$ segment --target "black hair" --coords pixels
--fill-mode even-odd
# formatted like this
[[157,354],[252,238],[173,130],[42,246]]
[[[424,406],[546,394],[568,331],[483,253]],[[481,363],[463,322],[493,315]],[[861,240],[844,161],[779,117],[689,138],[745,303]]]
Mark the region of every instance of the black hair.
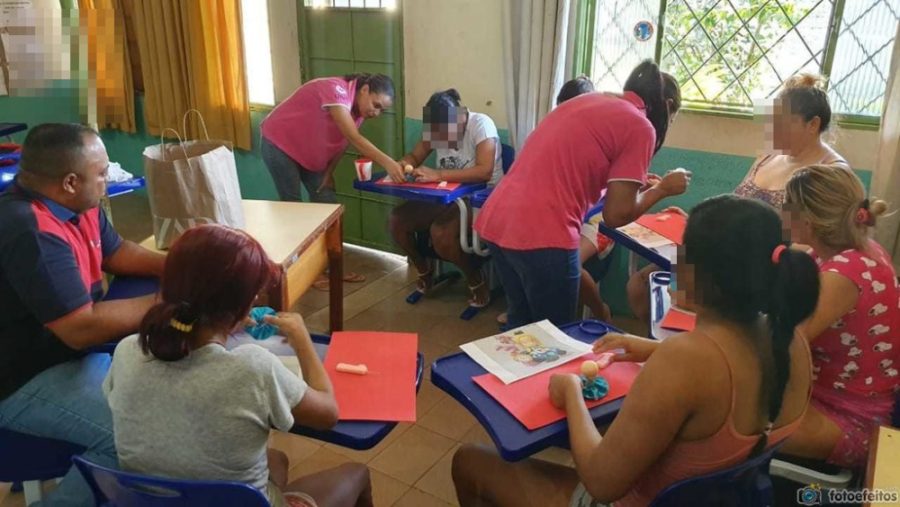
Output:
[[458,91],[453,88],[433,93],[425,105],[426,108],[433,109],[439,107],[445,108],[456,107],[460,107],[461,101],[461,97]]
[[[819,288],[819,274],[815,261],[805,253],[788,248],[775,249],[784,245],[782,221],[777,211],[765,203],[732,195],[724,195],[707,199],[692,210],[684,235],[685,262],[693,268],[696,293],[701,296],[700,304],[723,318],[750,329],[754,327],[763,313],[767,318],[771,343],[761,343],[762,384],[761,397],[766,403],[768,422],[773,423],[780,413],[786,385],[790,375],[790,360],[789,349],[797,325],[811,315],[817,303]],[[751,453],[755,456],[767,446],[768,434],[764,432]],[[771,350],[771,357],[767,357],[766,350]]]
[[556,106],[570,99],[580,95],[592,92],[595,90],[593,83],[587,76],[582,75],[566,82],[561,87],[556,99]]
[[86,137],[90,135],[99,136],[97,132],[89,127],[77,124],[57,123],[44,123],[31,128],[24,141],[21,156],[20,167],[23,172],[54,178],[60,178],[75,171],[82,160]]
[[654,153],[659,151],[665,140],[669,124],[670,112],[667,106],[667,100],[673,100],[673,113],[680,107],[681,103],[680,89],[676,80],[670,75],[661,72],[658,66],[651,60],[644,60],[631,73],[624,86],[624,91],[635,93],[643,100],[647,117],[653,126],[656,133],[656,143]]
[[360,90],[364,85],[368,85],[370,93],[383,94],[393,99],[395,95],[394,85],[392,80],[389,76],[382,74],[358,73],[344,75],[343,79],[349,82],[356,80],[356,90]]
[[825,132],[830,125],[832,113],[827,93],[821,84],[822,78],[812,74],[800,74],[787,79],[778,97],[789,105],[791,114],[799,115],[808,123],[816,117],[820,117],[819,133]]

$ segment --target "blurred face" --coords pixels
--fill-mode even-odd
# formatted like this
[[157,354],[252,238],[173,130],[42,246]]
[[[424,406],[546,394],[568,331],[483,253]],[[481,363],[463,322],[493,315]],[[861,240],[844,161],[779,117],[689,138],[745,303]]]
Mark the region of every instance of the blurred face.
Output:
[[697,304],[702,304],[696,292],[696,288],[694,266],[686,262],[684,251],[684,246],[678,248],[676,264],[673,267],[677,289],[674,295],[675,299],[674,304],[682,308],[688,309]]
[[371,93],[368,85],[364,85],[357,91],[355,104],[358,113],[362,118],[369,119],[377,117],[386,109],[392,106],[392,100],[390,96],[380,93]]
[[807,217],[806,213],[797,204],[791,203],[786,203],[781,211],[783,227],[785,228],[783,235],[783,239],[805,245],[809,245],[814,241],[811,223]]
[[423,111],[423,140],[429,143],[434,148],[447,148],[456,149],[464,135],[467,122],[468,113],[466,108],[462,107],[458,108],[454,107],[442,108],[438,112],[426,107]]
[[98,206],[101,199],[106,193],[106,179],[109,163],[109,159],[104,144],[97,135],[86,135],[80,164],[70,173],[63,178],[63,186],[68,199],[67,207],[79,213]]
[[798,152],[811,143],[817,141],[819,137],[820,118],[816,117],[807,122],[801,115],[791,113],[790,104],[782,99],[776,99],[766,134],[770,134],[773,142],[773,148],[789,154]]

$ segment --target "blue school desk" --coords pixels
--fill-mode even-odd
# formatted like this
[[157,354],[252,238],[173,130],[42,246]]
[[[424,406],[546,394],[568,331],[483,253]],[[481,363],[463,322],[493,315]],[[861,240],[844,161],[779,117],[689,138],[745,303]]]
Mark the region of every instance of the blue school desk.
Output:
[[357,190],[393,196],[409,200],[414,200],[446,205],[451,203],[458,199],[469,195],[476,191],[486,188],[486,183],[464,183],[452,191],[433,189],[416,188],[390,185],[380,185],[376,183],[386,177],[386,173],[373,174],[371,181],[365,181],[354,180],[353,188]]
[[0,137],[9,137],[13,134],[19,132],[27,130],[27,124],[23,123],[0,123]]
[[618,244],[628,249],[666,271],[671,271],[671,263],[669,259],[659,254],[656,250],[646,247],[626,234],[616,229],[608,227],[602,221],[598,225],[599,231],[613,240]]
[[[431,380],[434,385],[449,394],[473,414],[486,430],[503,458],[508,461],[519,461],[551,446],[568,447],[568,427],[565,419],[533,431],[528,430],[496,400],[473,381],[473,377],[487,373],[484,369],[462,351],[437,359],[432,366]],[[586,343],[592,343],[608,331],[622,332],[615,327],[596,321],[582,321],[563,326],[562,331],[574,338]],[[609,424],[625,402],[623,398],[592,408],[590,412],[595,424]],[[546,396],[546,391],[536,395]]]

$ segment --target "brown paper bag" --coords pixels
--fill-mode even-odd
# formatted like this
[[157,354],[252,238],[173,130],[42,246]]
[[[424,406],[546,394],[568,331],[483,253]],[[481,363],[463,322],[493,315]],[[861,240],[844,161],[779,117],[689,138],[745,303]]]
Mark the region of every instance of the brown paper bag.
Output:
[[[164,143],[146,147],[143,153],[144,166],[153,224],[156,247],[165,250],[186,230],[197,225],[213,223],[239,228],[245,226],[235,160],[229,142],[209,139],[208,132],[205,140],[183,141],[175,129],[164,129],[164,131],[174,131],[178,138],[178,142]],[[186,132],[186,119],[193,110],[185,114],[183,128]]]

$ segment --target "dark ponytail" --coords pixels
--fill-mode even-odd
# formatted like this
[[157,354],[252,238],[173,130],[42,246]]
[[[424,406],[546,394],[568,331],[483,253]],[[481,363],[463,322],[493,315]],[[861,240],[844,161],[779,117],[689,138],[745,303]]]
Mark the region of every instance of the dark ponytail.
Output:
[[670,116],[667,100],[673,100],[673,114],[680,105],[681,100],[680,91],[676,81],[669,75],[664,75],[652,60],[644,60],[631,73],[624,86],[624,91],[636,93],[644,103],[647,117],[653,126],[656,133],[656,141],[654,153],[659,151],[665,140],[669,124]]
[[768,432],[780,413],[786,387],[790,374],[790,349],[796,326],[813,313],[817,302],[819,289],[818,269],[812,258],[805,253],[787,248],[782,241],[783,228],[780,216],[772,207],[759,201],[724,195],[706,200],[692,210],[684,236],[685,262],[694,268],[698,304],[726,319],[752,330],[762,315],[767,317],[769,333],[761,347],[762,383],[761,396],[766,402],[767,427],[752,451],[754,456],[767,447]]
[[364,85],[368,85],[370,93],[382,94],[388,96],[393,100],[395,93],[393,81],[389,76],[382,74],[358,73],[354,73],[343,76],[343,79],[349,82],[356,80],[356,91],[360,90]]

